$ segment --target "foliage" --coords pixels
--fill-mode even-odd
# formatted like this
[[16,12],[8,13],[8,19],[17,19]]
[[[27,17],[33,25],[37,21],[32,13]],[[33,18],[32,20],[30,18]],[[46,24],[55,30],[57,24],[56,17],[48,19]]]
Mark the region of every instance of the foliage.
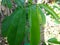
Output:
[[58,42],[56,38],[52,38],[48,40],[48,42],[56,44],[60,44],[59,40]]
[[[40,26],[43,25],[43,27],[46,22],[46,19],[44,14],[42,10],[43,7],[47,12],[51,14],[51,17],[52,15],[54,19],[58,20],[60,18],[58,16],[50,6],[47,5],[49,4],[33,4],[32,1],[28,2],[28,6],[26,8],[25,1],[23,0],[14,0],[14,1],[17,5],[17,7],[13,13],[9,16],[4,19],[2,23],[2,34],[5,38],[6,36],[9,44],[10,45],[23,45],[21,44],[25,42],[24,41],[26,34],[25,35],[26,31],[26,13],[29,15],[27,16],[29,21],[29,24],[30,28],[29,26],[30,34],[30,45],[38,45],[40,41]],[[2,4],[7,6],[7,7],[11,9],[12,7],[12,1],[11,0],[7,1],[9,0],[2,0]],[[42,8],[41,9],[41,7],[42,7]],[[27,32],[27,34],[28,34],[28,33]]]

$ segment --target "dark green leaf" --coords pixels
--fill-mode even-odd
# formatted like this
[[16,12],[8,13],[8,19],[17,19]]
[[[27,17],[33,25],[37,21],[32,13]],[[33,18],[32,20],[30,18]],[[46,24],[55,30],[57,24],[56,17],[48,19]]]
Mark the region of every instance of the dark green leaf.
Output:
[[8,36],[7,34],[9,45],[22,45],[23,39],[24,41],[25,31],[25,27],[26,19],[25,21],[26,17],[24,16],[26,16],[24,12],[26,12],[21,8],[19,8],[17,12],[16,10],[16,14],[15,12],[14,16],[15,14],[14,19],[13,17],[9,27],[8,28],[8,34],[7,32]]
[[8,28],[9,27],[12,20],[12,17],[13,19],[15,15],[18,14],[18,9],[19,11],[18,7],[11,15],[6,17],[2,22],[2,29],[1,33],[2,31],[2,36],[7,36]]
[[14,0],[17,5],[19,6],[23,6],[25,1],[26,0]]
[[12,13],[10,17],[9,15],[2,23],[2,34],[3,36],[7,36],[9,45],[19,45],[23,42],[25,34],[25,29],[26,17],[24,16],[26,16],[24,12],[25,12],[25,10],[19,7],[19,8],[16,9],[15,12]]

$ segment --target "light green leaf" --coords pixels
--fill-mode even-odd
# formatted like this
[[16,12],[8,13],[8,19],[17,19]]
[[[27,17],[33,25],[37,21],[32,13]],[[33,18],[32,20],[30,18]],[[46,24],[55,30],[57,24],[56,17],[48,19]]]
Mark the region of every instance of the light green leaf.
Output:
[[49,4],[42,4],[39,6],[42,6],[45,10],[51,14],[51,17],[52,15],[54,19],[58,20],[59,18],[57,14],[56,15],[56,11],[55,13],[54,10],[49,6],[47,5]]
[[59,40],[58,42],[56,38],[52,38],[48,40],[48,42],[56,44],[60,44]]
[[39,18],[38,7],[35,5],[31,5],[33,6],[29,7],[29,14],[30,26],[31,30],[30,28],[30,45],[38,45],[40,41],[40,31]]
[[46,22],[46,18],[41,8],[41,6],[39,9],[40,13],[39,11],[40,15],[40,21],[43,26]]

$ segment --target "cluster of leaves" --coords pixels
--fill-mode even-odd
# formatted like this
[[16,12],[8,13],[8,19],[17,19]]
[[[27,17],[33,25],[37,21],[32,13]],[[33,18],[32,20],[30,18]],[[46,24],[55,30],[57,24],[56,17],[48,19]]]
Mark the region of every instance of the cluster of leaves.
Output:
[[[2,33],[3,37],[7,37],[7,42],[8,40],[9,45],[22,45],[23,40],[24,41],[26,34],[25,35],[26,31],[26,13],[28,13],[28,14],[27,18],[28,17],[30,28],[29,26],[30,34],[30,45],[38,45],[40,41],[40,26],[42,25],[43,25],[43,27],[46,22],[46,18],[42,10],[43,7],[50,15],[51,13],[51,16],[55,17],[53,18],[57,20],[60,18],[58,16],[48,4],[34,4],[33,5],[32,0],[29,1],[28,6],[27,8],[25,5],[25,1],[23,0],[13,0],[17,5],[17,7],[13,13],[9,16],[6,17],[2,22]],[[6,6],[11,9],[12,7],[12,0],[2,0],[2,4]],[[28,45],[27,43],[26,45]],[[41,9],[41,7],[42,7],[42,8]],[[41,25],[40,25],[40,24],[41,24]]]

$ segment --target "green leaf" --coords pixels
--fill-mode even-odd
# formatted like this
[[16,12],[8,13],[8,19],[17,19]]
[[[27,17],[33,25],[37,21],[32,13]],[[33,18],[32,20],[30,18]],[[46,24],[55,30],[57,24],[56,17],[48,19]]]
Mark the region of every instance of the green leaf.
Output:
[[29,7],[29,14],[30,26],[30,45],[38,45],[40,41],[40,26],[39,23],[40,25],[39,20],[39,16],[38,9],[39,11],[38,6],[35,5],[31,5],[33,6]]
[[48,43],[48,45],[52,45],[50,44]]
[[16,33],[15,45],[19,45],[23,42],[25,35],[25,31],[26,21],[26,17],[25,12],[24,10],[21,16],[20,15],[20,20],[18,24],[17,35]]
[[12,8],[12,4],[11,0],[6,0],[7,4],[6,2],[7,7]]
[[59,7],[55,5],[54,4],[53,8],[58,8],[56,9],[60,10],[60,7]]
[[6,4],[6,0],[2,0],[2,4],[5,5]]
[[2,34],[3,36],[7,36],[9,45],[19,45],[23,42],[25,34],[25,29],[26,17],[25,18],[26,14],[25,16],[25,10],[19,7],[19,8],[16,9],[15,12],[12,13],[10,17],[9,15],[2,23]]
[[11,0],[2,0],[2,4],[7,6],[8,8],[12,8],[12,4]]
[[60,44],[59,40],[58,42],[56,38],[52,38],[48,40],[48,42],[56,44]]
[[51,14],[51,17],[52,15],[54,19],[58,20],[59,18],[57,14],[56,15],[56,11],[55,13],[54,10],[49,6],[47,5],[49,4],[42,4],[39,6],[42,6],[45,10]]
[[30,45],[30,43],[25,43],[27,44],[23,44],[26,45]]
[[41,6],[39,9],[40,13],[39,11],[40,15],[40,21],[43,26],[46,22],[46,18],[41,8]]
[[23,6],[25,1],[26,0],[14,0],[17,5],[19,6]]
[[60,24],[60,22],[57,20],[53,21],[57,24]]
[[34,2],[32,0],[28,0],[29,3],[27,4],[32,4]]
[[1,32],[3,37],[6,37],[7,35],[7,31],[9,30],[7,30],[11,21],[11,19],[9,19],[9,16],[5,18],[2,23],[2,31]]
[[2,22],[2,29],[1,33],[2,31],[2,36],[6,37],[7,36],[8,28],[9,27],[12,20],[12,17],[13,19],[16,14],[18,15],[19,8],[16,8],[16,9],[11,15],[6,17]]
[[10,45],[22,45],[23,39],[24,41],[25,31],[25,27],[26,19],[25,21],[26,17],[24,16],[26,16],[24,12],[26,12],[21,8],[19,8],[18,11],[17,10],[15,14],[14,15],[16,16],[13,17],[9,27],[8,26],[8,31],[7,35],[8,33],[7,37],[9,44]]

